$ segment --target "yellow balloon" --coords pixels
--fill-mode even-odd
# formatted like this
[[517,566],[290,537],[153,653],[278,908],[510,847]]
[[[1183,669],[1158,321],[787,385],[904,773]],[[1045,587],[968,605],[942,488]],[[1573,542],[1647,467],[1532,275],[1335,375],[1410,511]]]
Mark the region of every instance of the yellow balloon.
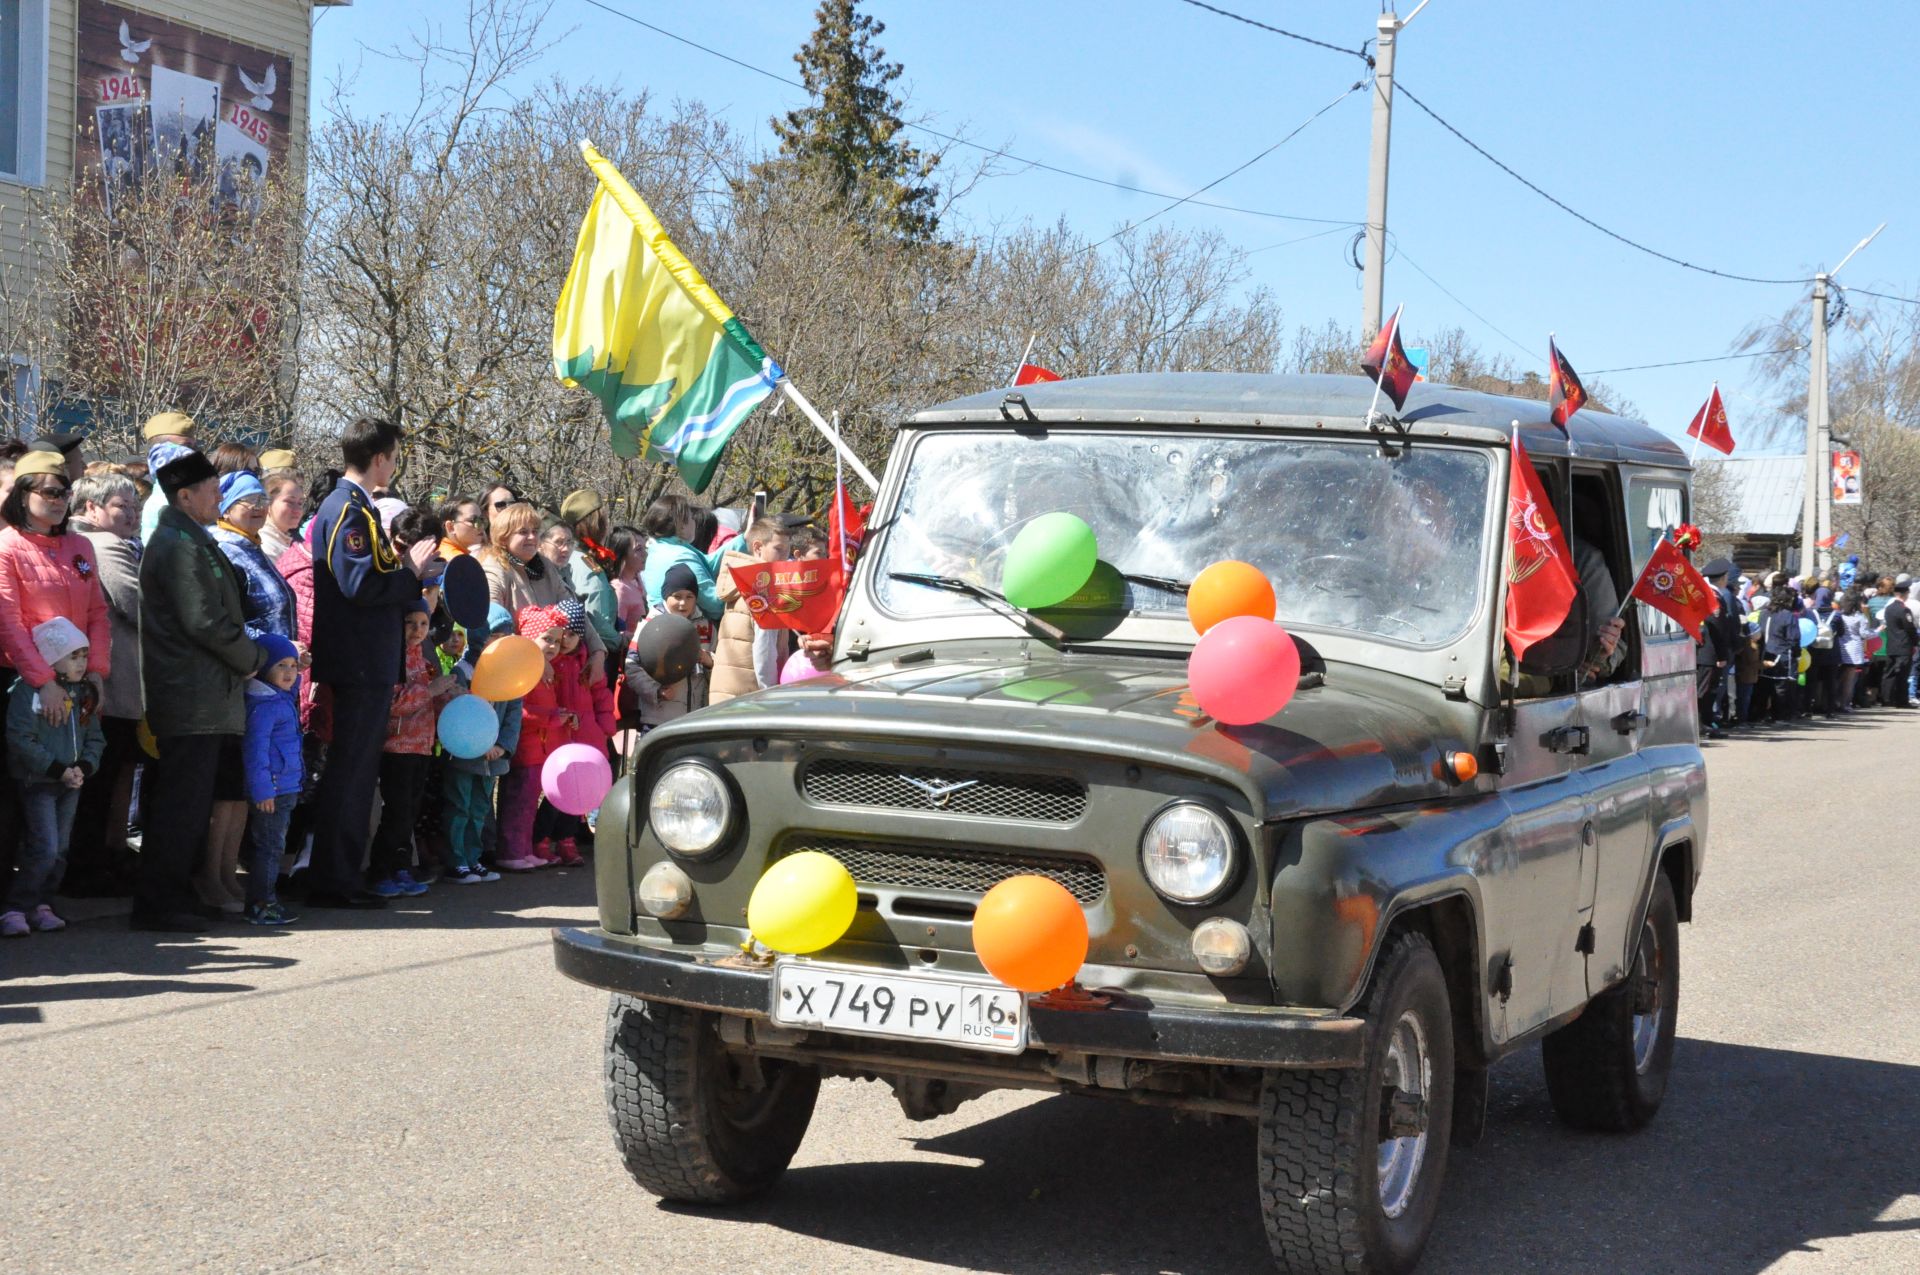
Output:
[[779,859],[756,884],[748,905],[748,925],[753,937],[772,950],[792,954],[816,952],[837,942],[852,924],[857,908],[857,890],[853,879],[841,862],[819,851],[805,851]]
[[545,668],[545,659],[538,644],[524,636],[510,635],[490,644],[481,654],[477,662],[471,688],[473,694],[493,703],[522,698],[539,683]]
[[1811,664],[1810,654],[1806,651],[1802,650],[1799,655],[1797,672],[1803,674],[1807,672]]
[[159,755],[157,740],[146,720],[142,718],[138,723],[136,731],[136,739],[141,749],[149,758],[158,759]]

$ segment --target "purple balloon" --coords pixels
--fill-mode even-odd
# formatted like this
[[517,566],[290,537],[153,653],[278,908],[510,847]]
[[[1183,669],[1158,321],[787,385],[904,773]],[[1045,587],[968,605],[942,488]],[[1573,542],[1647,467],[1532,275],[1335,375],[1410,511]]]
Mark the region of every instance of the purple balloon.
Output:
[[584,815],[598,807],[611,789],[612,773],[608,758],[602,750],[581,743],[569,743],[558,748],[548,757],[542,769],[542,789],[552,806],[569,815]]

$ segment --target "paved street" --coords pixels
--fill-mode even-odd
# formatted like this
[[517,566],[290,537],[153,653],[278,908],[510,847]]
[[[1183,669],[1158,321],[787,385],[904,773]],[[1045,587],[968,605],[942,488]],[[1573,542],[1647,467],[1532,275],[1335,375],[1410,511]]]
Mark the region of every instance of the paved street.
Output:
[[[1174,1122],[1164,1113],[1066,1098],[997,1095],[932,1124],[910,1125],[879,1086],[831,1082],[794,1170],[770,1200],[725,1217],[664,1208],[629,1184],[610,1149],[598,1081],[603,998],[553,974],[547,928],[588,921],[591,879],[580,870],[435,892],[418,906],[321,921],[280,936],[231,929],[197,941],[158,941],[103,920],[0,947],[0,1228],[10,1269],[48,1271],[682,1270],[687,1271],[1261,1271],[1267,1262],[1253,1195],[1251,1131]],[[1920,717],[1782,729],[1710,749],[1715,834],[1693,926],[1685,931],[1678,1074],[1656,1127],[1635,1138],[1574,1136],[1555,1125],[1533,1050],[1502,1065],[1488,1138],[1455,1158],[1426,1271],[1912,1271],[1920,1267],[1920,987],[1912,950],[1920,897],[1910,813],[1920,801]]]

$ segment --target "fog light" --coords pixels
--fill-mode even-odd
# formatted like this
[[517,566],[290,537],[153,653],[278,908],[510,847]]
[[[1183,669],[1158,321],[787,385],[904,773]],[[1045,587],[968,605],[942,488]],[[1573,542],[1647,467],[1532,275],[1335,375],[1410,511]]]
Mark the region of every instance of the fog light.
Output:
[[675,919],[685,914],[691,906],[693,895],[691,883],[685,872],[672,862],[661,862],[656,864],[643,875],[638,892],[640,904],[649,915],[662,920]]
[[1193,953],[1202,970],[1214,977],[1226,977],[1240,974],[1248,964],[1251,954],[1250,937],[1246,928],[1238,922],[1224,917],[1214,917],[1205,921],[1194,930],[1191,943]]

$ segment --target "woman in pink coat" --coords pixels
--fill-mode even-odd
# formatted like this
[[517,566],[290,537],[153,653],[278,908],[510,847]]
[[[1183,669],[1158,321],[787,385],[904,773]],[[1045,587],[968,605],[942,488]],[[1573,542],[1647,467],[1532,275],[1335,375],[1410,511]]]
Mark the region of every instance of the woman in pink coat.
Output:
[[87,635],[90,646],[88,679],[99,688],[111,669],[111,618],[91,544],[86,537],[68,530],[68,483],[61,454],[30,450],[17,461],[15,484],[0,507],[0,516],[7,524],[0,532],[0,653],[30,686],[41,687],[55,679],[54,670],[39,654],[30,634],[35,626],[54,617],[65,617]]

